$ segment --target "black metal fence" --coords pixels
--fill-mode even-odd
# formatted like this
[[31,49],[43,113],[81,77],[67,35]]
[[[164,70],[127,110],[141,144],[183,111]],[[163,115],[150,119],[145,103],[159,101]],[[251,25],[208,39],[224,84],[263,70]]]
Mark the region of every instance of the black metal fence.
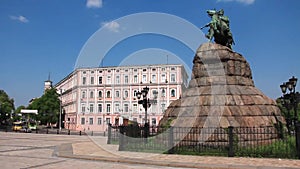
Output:
[[150,127],[149,130],[149,136],[145,137],[145,130],[143,126],[110,126],[108,132],[108,144],[119,144],[119,151],[137,151],[148,152],[185,154],[202,155],[227,156],[232,157],[236,156],[282,158],[299,158],[298,152],[300,151],[296,144],[296,135],[287,135],[273,126],[261,127],[239,127],[217,128],[199,128],[191,127],[193,128],[177,127],[166,128]]

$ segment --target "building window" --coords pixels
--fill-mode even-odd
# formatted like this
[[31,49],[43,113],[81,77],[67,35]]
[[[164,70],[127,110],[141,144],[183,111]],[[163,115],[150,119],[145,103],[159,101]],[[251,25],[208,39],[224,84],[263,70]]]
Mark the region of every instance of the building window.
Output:
[[154,74],[153,73],[151,81],[155,83],[156,81],[156,75]]
[[137,122],[137,118],[133,118],[133,121]]
[[98,118],[97,120],[97,124],[100,125],[102,124],[102,118]]
[[129,83],[128,76],[129,75],[125,75],[124,78],[124,83],[127,84]]
[[111,92],[109,91],[107,91],[106,97],[109,98],[111,98]]
[[85,85],[86,83],[86,77],[83,77],[82,80],[82,84]]
[[116,84],[120,84],[120,76],[116,76]]
[[115,92],[115,96],[116,98],[120,98],[120,91],[118,90],[116,91]]
[[111,84],[111,76],[107,76],[107,84]]
[[94,92],[92,91],[90,91],[90,98],[94,98]]
[[90,111],[91,113],[94,112],[94,104],[90,104]]
[[128,98],[129,94],[128,96],[128,90],[125,90],[124,93],[124,98]]
[[119,112],[120,110],[120,104],[119,103],[115,103],[115,112]]
[[111,111],[111,105],[109,104],[108,103],[106,109],[107,113],[110,113]]
[[98,83],[101,84],[102,84],[102,77],[100,75]]
[[146,72],[147,70],[148,69],[143,69],[143,72]]
[[165,68],[161,68],[161,71],[165,71],[166,69]]
[[102,111],[102,104],[98,104],[98,112],[101,113]]
[[164,103],[162,103],[161,106],[162,111],[164,111],[166,106],[166,104]]
[[135,89],[133,92],[133,96],[136,97],[137,97],[137,93],[136,95],[137,91]]
[[90,80],[90,84],[93,85],[94,83],[94,77],[91,77]]
[[161,77],[161,82],[166,82],[166,74],[162,74]]
[[110,118],[106,118],[106,123],[109,124],[110,124]]
[[82,91],[82,97],[80,98],[85,98],[86,96],[86,92],[84,91]]
[[103,97],[102,92],[103,91],[98,91],[98,97],[101,98]]
[[156,124],[156,118],[152,118],[152,126],[155,126]]
[[165,89],[162,89],[162,97],[165,97],[166,93]]
[[136,75],[134,75],[134,83],[138,83],[138,76]]
[[156,98],[158,93],[157,90],[153,89],[155,90],[152,90],[152,95],[153,99],[156,94]]
[[81,107],[81,110],[84,114],[85,110],[85,106],[84,103]]
[[93,125],[93,118],[89,118],[89,125]]
[[172,66],[171,71],[175,71],[176,70],[174,66],[173,68]]
[[124,105],[124,112],[129,112],[129,107],[127,103],[125,104]]
[[145,75],[142,76],[142,81],[143,83],[147,82],[147,76]]
[[84,125],[85,123],[85,118],[83,116],[81,119],[81,124]]
[[176,82],[176,75],[175,74],[171,74],[171,82]]
[[137,112],[138,111],[138,107],[137,104],[133,104],[133,112]]
[[176,93],[175,89],[172,89],[171,92],[171,97],[175,97],[176,95]]

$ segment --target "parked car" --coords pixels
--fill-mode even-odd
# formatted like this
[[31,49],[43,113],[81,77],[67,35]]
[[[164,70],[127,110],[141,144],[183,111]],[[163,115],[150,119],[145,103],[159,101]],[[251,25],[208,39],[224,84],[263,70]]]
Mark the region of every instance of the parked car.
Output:
[[22,126],[22,128],[18,130],[21,132],[30,133],[31,133],[31,129],[26,126]]
[[13,126],[12,127],[13,131],[18,131],[22,128],[23,122],[19,121],[17,122],[13,122]]

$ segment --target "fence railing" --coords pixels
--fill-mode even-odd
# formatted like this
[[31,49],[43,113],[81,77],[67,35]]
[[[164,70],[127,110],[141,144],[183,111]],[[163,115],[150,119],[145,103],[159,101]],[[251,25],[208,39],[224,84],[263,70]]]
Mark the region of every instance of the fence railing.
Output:
[[108,144],[119,144],[119,151],[138,151],[149,152],[185,154],[204,155],[227,156],[232,157],[237,156],[283,158],[298,158],[299,147],[297,148],[295,139],[297,134],[290,136],[283,133],[273,126],[261,127],[239,127],[217,128],[205,128],[191,127],[193,128],[177,127],[166,128],[152,127],[149,128],[149,136],[145,138],[143,126],[111,126],[108,130]]

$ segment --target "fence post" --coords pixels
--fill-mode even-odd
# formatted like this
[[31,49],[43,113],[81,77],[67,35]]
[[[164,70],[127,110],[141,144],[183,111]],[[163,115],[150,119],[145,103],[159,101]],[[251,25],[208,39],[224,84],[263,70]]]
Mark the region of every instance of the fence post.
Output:
[[171,127],[169,128],[168,143],[168,154],[174,154],[174,138],[173,127]]
[[234,127],[233,126],[229,126],[228,129],[228,137],[229,143],[228,147],[229,145],[228,153],[228,157],[234,157],[234,146],[233,148],[234,142],[233,129]]
[[119,140],[119,151],[123,151],[124,149],[124,126],[119,126],[120,131]]
[[[109,122],[108,127],[108,135],[107,144],[111,144],[111,125]],[[104,131],[104,135],[105,137],[105,133]]]
[[298,159],[300,159],[300,124],[298,121],[295,126],[295,133],[296,143],[296,147]]

